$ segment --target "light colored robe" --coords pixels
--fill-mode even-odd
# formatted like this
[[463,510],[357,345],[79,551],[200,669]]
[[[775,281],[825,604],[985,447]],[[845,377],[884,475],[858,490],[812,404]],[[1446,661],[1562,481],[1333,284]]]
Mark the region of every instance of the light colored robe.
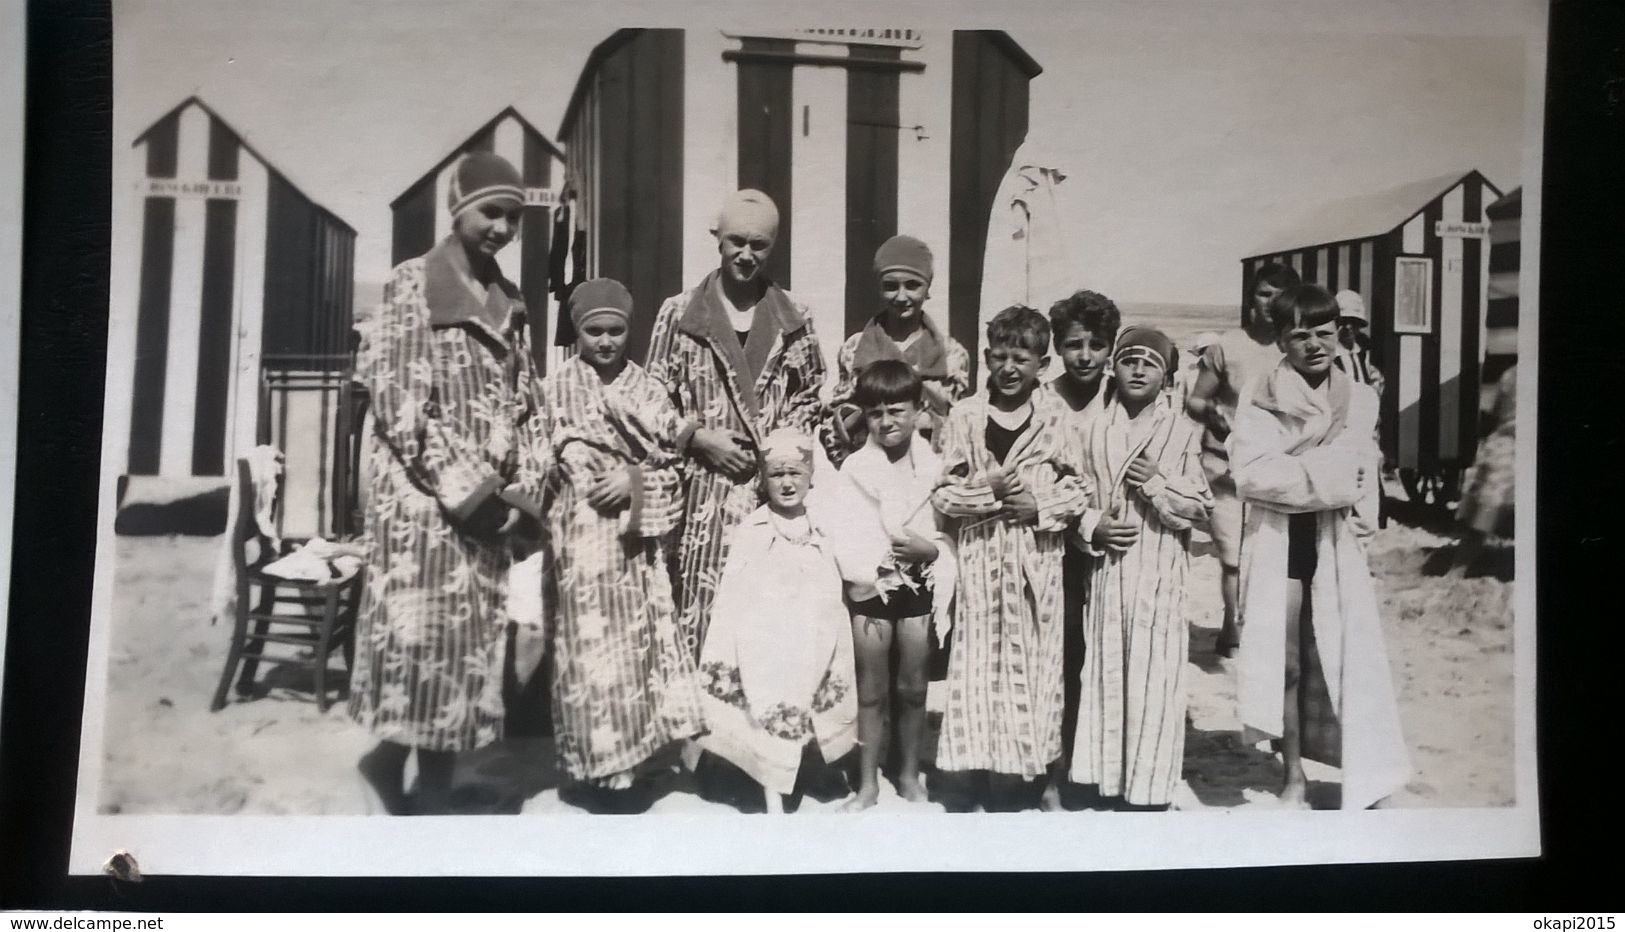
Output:
[[1319,663],[1341,736],[1336,747],[1317,748],[1312,740],[1304,740],[1303,756],[1342,767],[1342,809],[1363,809],[1401,789],[1411,774],[1373,581],[1357,528],[1365,521],[1354,512],[1378,477],[1379,453],[1374,439],[1379,407],[1376,392],[1334,369],[1330,378],[1347,383],[1348,408],[1345,426],[1324,444],[1302,448],[1304,436],[1325,431],[1332,418],[1325,404],[1285,362],[1272,374],[1291,413],[1269,411],[1244,396],[1227,443],[1232,474],[1247,508],[1242,550],[1240,607],[1245,626],[1238,682],[1241,717],[1251,739],[1280,737],[1283,722],[1287,568],[1288,514],[1315,512],[1318,565],[1309,592]]
[[[679,423],[662,387],[631,361],[607,386],[589,364],[574,356],[540,383],[541,420],[554,455],[547,477],[546,519],[556,593],[554,597],[552,711],[559,758],[570,777],[614,786],[630,784],[630,770],[675,741],[695,736],[701,730],[698,684],[692,655],[684,648],[676,623],[665,543],[680,514],[683,499],[676,442]],[[634,471],[630,505],[615,515],[603,515],[587,502],[587,492],[603,477],[630,466]]]
[[[741,348],[723,305],[715,271],[691,291],[666,299],[657,314],[647,357],[647,372],[663,385],[681,417],[699,427],[730,430],[748,438],[755,449],[772,430],[787,427],[812,435],[821,414],[825,367],[807,308],[781,289],[771,285],[756,308],[750,343]],[[679,526],[674,581],[679,623],[691,653],[698,656],[729,545],[729,533],[761,503],[757,476],[738,482],[695,462],[689,471],[683,515]],[[753,378],[748,370],[753,353],[761,355],[763,365]]]
[[985,770],[1030,778],[1041,775],[1061,753],[1060,731],[1063,707],[1063,604],[1062,553],[1066,526],[1082,512],[1088,501],[1088,486],[1065,451],[1064,405],[1035,394],[1031,421],[1010,450],[1003,467],[1019,476],[1039,504],[1037,524],[1023,524],[1005,517],[986,477],[996,462],[984,443],[990,404],[981,396],[960,402],[945,421],[942,444],[943,473],[932,501],[942,515],[955,519],[958,589],[953,611],[954,634],[947,678],[947,699],[937,756],[938,768],[949,771]]
[[[1078,723],[1071,767],[1073,782],[1097,785],[1103,795],[1121,796],[1134,805],[1168,804],[1181,776],[1184,742],[1188,633],[1184,608],[1191,526],[1209,515],[1213,503],[1200,462],[1200,427],[1180,412],[1166,395],[1159,394],[1135,419],[1115,402],[1088,423],[1080,439],[1093,491],[1092,507],[1081,516],[1079,542],[1093,556],[1089,603],[1083,617],[1085,651]],[[1120,507],[1141,526],[1138,540],[1124,551],[1098,550],[1087,539],[1101,520]],[[1142,453],[1156,464],[1161,474],[1134,491],[1123,482],[1129,462]]]
[[703,708],[709,732],[699,739],[701,747],[730,761],[771,792],[792,793],[805,746],[815,739],[825,761],[837,760],[855,747],[857,710],[853,650],[849,617],[841,597],[841,579],[829,543],[807,517],[789,523],[798,537],[786,536],[768,506],[761,506],[739,526],[717,590],[710,631],[702,649],[700,671],[704,685]]

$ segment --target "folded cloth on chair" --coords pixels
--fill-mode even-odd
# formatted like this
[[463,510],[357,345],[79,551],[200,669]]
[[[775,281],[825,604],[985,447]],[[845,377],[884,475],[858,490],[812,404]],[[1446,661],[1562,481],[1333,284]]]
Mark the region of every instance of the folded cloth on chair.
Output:
[[281,549],[276,534],[274,515],[278,485],[281,477],[283,456],[275,446],[260,445],[247,452],[242,459],[248,463],[253,492],[253,502],[241,503],[239,486],[235,479],[230,484],[226,530],[217,560],[211,603],[211,620],[234,615],[236,608],[236,572],[232,551],[238,545],[235,539],[239,510],[244,507],[252,507],[258,532],[265,540],[271,554]]
[[354,576],[362,566],[365,555],[363,548],[356,544],[329,541],[321,538],[314,538],[288,554],[262,568],[263,573],[292,581],[329,582],[346,581]]

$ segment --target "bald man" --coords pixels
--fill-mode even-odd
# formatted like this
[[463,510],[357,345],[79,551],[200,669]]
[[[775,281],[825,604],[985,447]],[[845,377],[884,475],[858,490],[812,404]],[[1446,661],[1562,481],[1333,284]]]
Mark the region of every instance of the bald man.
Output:
[[682,633],[695,657],[704,636],[732,530],[758,505],[758,453],[763,437],[786,426],[811,435],[820,416],[825,367],[806,306],[767,279],[764,268],[778,234],[779,214],[771,199],[761,192],[744,189],[727,198],[715,225],[720,265],[690,291],[668,298],[657,312],[645,369],[665,386],[681,417],[688,422],[685,450],[693,463],[676,553],[675,594]]

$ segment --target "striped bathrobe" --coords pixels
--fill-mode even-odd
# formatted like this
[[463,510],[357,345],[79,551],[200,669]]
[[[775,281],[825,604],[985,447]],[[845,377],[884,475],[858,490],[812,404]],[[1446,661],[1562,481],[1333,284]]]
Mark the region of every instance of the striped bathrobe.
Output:
[[374,438],[366,447],[368,488],[364,516],[369,553],[368,574],[357,623],[349,715],[381,739],[434,751],[470,750],[502,737],[506,615],[504,581],[510,558],[507,542],[478,539],[465,533],[461,523],[494,494],[530,503],[539,502],[541,461],[546,450],[535,429],[532,361],[524,340],[523,303],[516,287],[498,274],[481,300],[465,283],[466,260],[460,246],[448,238],[423,257],[396,266],[358,354],[358,377],[370,390]]
[[[1212,499],[1200,461],[1201,427],[1178,411],[1169,397],[1161,393],[1134,419],[1115,401],[1087,425],[1081,439],[1094,500],[1079,522],[1078,540],[1094,555],[1089,604],[1084,615],[1085,652],[1071,779],[1137,805],[1167,805],[1182,773],[1188,634],[1184,608],[1191,525],[1209,517]],[[1087,540],[1099,522],[1116,511],[1141,524],[1138,540],[1122,552],[1095,549]],[[1135,491],[1124,484],[1128,463],[1142,453],[1155,463],[1161,474]]]
[[[806,306],[771,283],[756,309],[753,326],[745,345],[741,346],[725,310],[717,272],[710,273],[694,290],[667,299],[657,313],[647,357],[647,372],[665,388],[680,417],[705,428],[730,430],[748,438],[754,450],[771,430],[787,427],[812,435],[822,411],[820,393],[827,373]],[[674,579],[679,624],[692,657],[698,657],[733,529],[761,504],[756,476],[739,482],[695,462],[690,470],[679,531]]]
[[1002,504],[994,497],[986,474],[996,463],[984,440],[990,407],[985,397],[964,400],[952,410],[944,426],[941,454],[944,472],[932,497],[936,509],[956,521],[958,580],[944,717],[936,761],[943,771],[986,771],[1029,778],[1040,776],[1061,753],[1063,633],[1062,554],[1065,528],[1087,506],[1088,486],[1063,448],[1065,406],[1035,393],[1032,419],[1005,459],[1004,468],[1017,474],[1038,501],[1038,523],[1022,524],[1001,515]]
[[[607,386],[590,365],[575,356],[540,383],[541,421],[553,454],[547,476],[546,522],[556,588],[553,651],[552,711],[559,757],[568,776],[616,787],[631,785],[631,769],[671,743],[700,733],[700,700],[693,658],[684,648],[677,628],[664,540],[675,525],[682,506],[676,415],[659,384],[631,361]],[[617,514],[604,515],[587,503],[587,494],[602,477],[628,467],[634,472],[631,503]]]

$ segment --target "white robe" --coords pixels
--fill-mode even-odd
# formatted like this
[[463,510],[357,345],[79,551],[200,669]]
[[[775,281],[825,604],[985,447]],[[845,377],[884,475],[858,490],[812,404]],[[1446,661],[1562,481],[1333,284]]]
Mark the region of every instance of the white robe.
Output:
[[1251,740],[1282,735],[1284,698],[1288,515],[1317,512],[1317,568],[1309,590],[1319,663],[1341,732],[1340,762],[1342,773],[1342,809],[1363,809],[1401,789],[1411,774],[1373,582],[1353,511],[1367,499],[1369,484],[1377,481],[1378,453],[1373,437],[1379,407],[1376,393],[1367,385],[1351,384],[1346,427],[1331,441],[1295,454],[1288,452],[1295,440],[1316,426],[1311,419],[1267,411],[1243,397],[1227,444],[1232,474],[1247,506],[1242,549],[1240,607],[1245,626],[1238,682],[1241,718]]

